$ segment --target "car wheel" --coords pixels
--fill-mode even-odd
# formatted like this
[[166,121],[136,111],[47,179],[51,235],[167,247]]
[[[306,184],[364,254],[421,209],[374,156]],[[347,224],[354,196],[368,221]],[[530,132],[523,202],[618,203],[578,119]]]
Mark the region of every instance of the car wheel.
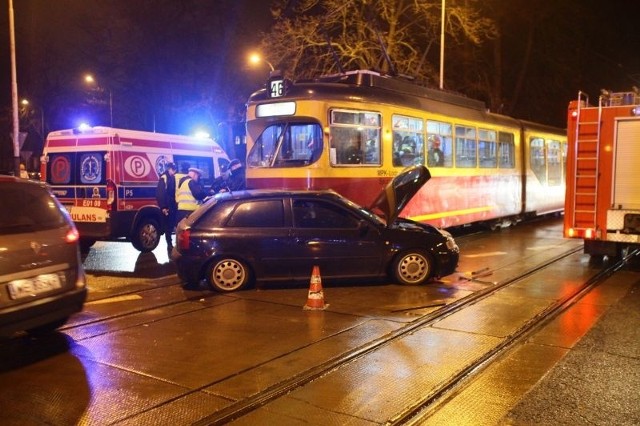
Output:
[[223,258],[212,261],[207,273],[207,281],[214,289],[223,292],[229,292],[239,290],[247,286],[250,279],[250,271],[244,263],[236,259],[230,258]]
[[138,250],[144,253],[153,251],[158,245],[160,240],[161,234],[158,221],[152,218],[143,218],[136,227],[131,241],[133,246]]
[[35,336],[44,336],[54,332],[56,330],[64,325],[67,321],[69,317],[65,317],[56,321],[36,327],[28,330],[28,334]]
[[433,272],[433,262],[428,254],[423,251],[418,250],[414,251],[408,251],[400,254],[395,260],[393,266],[393,275],[397,282],[404,285],[418,285],[428,280]]
[[80,242],[79,242],[81,253],[88,253],[93,245],[94,245],[96,241],[95,239],[85,238],[80,238]]

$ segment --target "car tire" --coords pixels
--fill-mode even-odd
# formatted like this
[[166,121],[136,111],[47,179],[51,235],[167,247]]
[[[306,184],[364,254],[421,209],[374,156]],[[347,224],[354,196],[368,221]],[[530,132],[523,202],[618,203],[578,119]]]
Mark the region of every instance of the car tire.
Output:
[[81,253],[88,253],[93,245],[96,243],[96,239],[86,238],[80,238],[79,245]]
[[418,285],[427,281],[433,273],[433,260],[425,251],[419,250],[410,250],[402,253],[397,256],[393,263],[392,270],[393,278],[399,283],[403,285]]
[[210,286],[214,289],[221,292],[230,292],[239,290],[248,286],[251,276],[251,272],[245,263],[237,259],[231,258],[222,258],[212,261],[208,269],[206,279]]
[[50,334],[54,332],[61,327],[68,321],[68,317],[65,317],[56,321],[36,327],[28,330],[28,334],[35,336],[44,336]]
[[162,234],[159,225],[159,223],[156,219],[149,217],[140,220],[136,227],[131,240],[133,247],[143,253],[152,252],[158,245]]

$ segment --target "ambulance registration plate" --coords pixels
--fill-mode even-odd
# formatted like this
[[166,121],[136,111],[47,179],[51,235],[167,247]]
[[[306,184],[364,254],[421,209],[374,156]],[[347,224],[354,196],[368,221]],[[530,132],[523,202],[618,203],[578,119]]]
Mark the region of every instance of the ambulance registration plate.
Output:
[[57,273],[50,273],[48,274],[42,274],[32,278],[15,280],[9,282],[7,286],[9,292],[9,296],[12,300],[30,297],[53,290],[61,288],[61,282]]

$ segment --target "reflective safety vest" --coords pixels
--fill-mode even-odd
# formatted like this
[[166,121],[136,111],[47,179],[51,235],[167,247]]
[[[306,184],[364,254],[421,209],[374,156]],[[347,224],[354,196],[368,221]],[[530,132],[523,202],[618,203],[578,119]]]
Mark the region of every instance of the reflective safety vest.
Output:
[[174,197],[176,200],[177,201],[178,186],[180,181],[182,178],[187,176],[187,174],[181,173],[175,173],[173,177],[174,177],[175,181],[174,190]]
[[198,203],[190,190],[189,185],[192,179],[188,176],[181,184],[177,180],[176,191],[176,201],[178,205],[178,210],[194,211],[198,207]]

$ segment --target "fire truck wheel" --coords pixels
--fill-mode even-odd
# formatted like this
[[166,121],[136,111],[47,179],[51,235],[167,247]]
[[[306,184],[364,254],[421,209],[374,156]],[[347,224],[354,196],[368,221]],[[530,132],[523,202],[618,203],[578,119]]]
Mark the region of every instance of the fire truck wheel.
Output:
[[433,274],[433,262],[428,254],[421,250],[410,250],[398,255],[394,261],[392,270],[393,276],[397,282],[403,285],[419,285],[426,281]]
[[160,240],[161,234],[158,221],[151,217],[147,217],[140,220],[136,227],[131,240],[133,247],[144,253],[153,251],[158,245]]

